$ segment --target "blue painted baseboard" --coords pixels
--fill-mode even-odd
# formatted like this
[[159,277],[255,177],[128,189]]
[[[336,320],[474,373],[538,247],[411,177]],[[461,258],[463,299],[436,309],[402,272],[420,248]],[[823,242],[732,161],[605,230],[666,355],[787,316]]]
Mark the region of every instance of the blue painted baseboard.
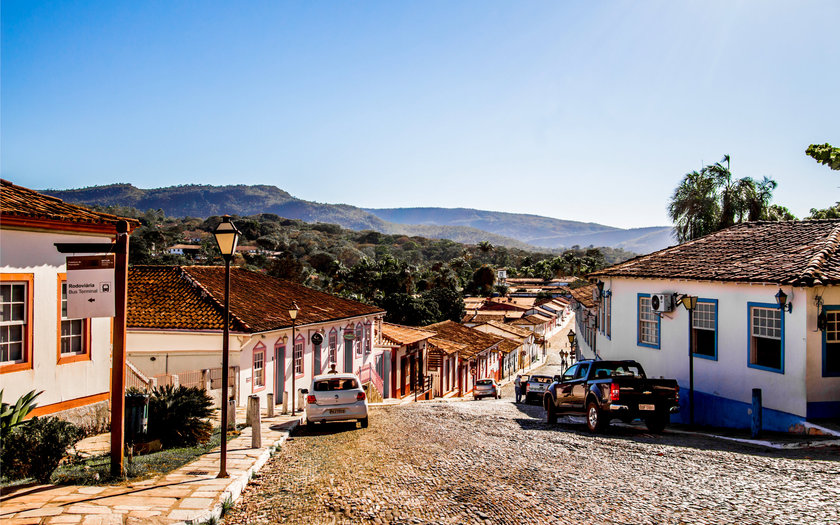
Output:
[[[701,392],[695,391],[694,395],[695,401],[695,424],[708,426],[747,429],[751,427],[751,414],[752,404],[734,400]],[[762,425],[764,430],[772,431],[787,432],[793,427],[805,422],[805,417],[771,409],[763,408],[762,413]],[[690,420],[689,401],[689,389],[680,388],[680,413],[671,416],[671,422],[688,424]]]

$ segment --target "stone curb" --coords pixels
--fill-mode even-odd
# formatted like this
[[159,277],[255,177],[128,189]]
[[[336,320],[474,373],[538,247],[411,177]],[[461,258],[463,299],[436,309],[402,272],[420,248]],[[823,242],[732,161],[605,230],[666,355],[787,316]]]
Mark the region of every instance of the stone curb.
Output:
[[260,470],[271,457],[278,447],[282,445],[289,437],[292,432],[300,425],[300,419],[292,421],[289,429],[285,431],[283,436],[278,439],[263,451],[250,468],[239,476],[232,478],[230,483],[222,493],[221,498],[222,502],[216,504],[212,509],[205,512],[194,518],[175,523],[174,525],[196,525],[221,520],[224,509],[225,502],[228,501],[232,504],[238,500],[244,489],[251,480],[251,476]]

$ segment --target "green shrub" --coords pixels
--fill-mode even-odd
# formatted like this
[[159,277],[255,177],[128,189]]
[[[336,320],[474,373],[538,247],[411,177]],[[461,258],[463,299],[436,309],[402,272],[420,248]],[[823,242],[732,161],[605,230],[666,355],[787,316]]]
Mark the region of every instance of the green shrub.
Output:
[[186,388],[182,386],[175,388],[171,386],[157,387],[152,393],[149,403],[149,410],[148,431],[150,439],[160,439],[165,448],[171,447],[190,446],[205,443],[210,439],[212,427],[206,419],[212,415],[214,402],[205,390],[194,387]]
[[4,439],[17,426],[23,423],[27,414],[38,405],[33,401],[44,391],[37,392],[33,390],[19,398],[16,403],[12,405],[2,402],[3,390],[0,388],[0,439]]
[[55,417],[36,417],[17,426],[3,441],[0,453],[3,475],[10,479],[34,478],[41,483],[48,483],[53,472],[67,453],[68,449],[81,439],[85,433],[74,424]]

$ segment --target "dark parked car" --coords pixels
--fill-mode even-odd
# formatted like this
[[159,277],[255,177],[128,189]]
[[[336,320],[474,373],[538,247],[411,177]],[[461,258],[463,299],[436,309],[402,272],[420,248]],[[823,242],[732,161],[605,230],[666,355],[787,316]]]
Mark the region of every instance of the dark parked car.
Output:
[[556,423],[559,414],[585,415],[589,431],[596,432],[602,430],[612,418],[627,422],[636,419],[643,419],[651,432],[661,432],[669,421],[670,415],[679,411],[679,388],[676,380],[647,378],[642,367],[638,362],[630,360],[618,361],[580,361],[569,368],[550,385],[544,396],[543,402],[549,424]]

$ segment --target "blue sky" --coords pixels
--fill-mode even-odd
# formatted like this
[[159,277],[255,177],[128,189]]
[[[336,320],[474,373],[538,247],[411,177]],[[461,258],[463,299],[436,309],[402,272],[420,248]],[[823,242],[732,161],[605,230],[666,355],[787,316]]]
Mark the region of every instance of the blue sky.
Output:
[[273,184],[307,200],[371,207],[444,206],[530,213],[628,227],[667,224],[666,203],[683,174],[730,153],[735,176],[772,177],[779,183],[774,199],[800,216],[840,200],[840,175],[804,156],[808,143],[840,143],[839,2],[641,1],[598,2],[476,1],[370,2],[2,1],[0,171],[3,177],[30,188],[65,188],[126,182],[145,188],[181,184]]

